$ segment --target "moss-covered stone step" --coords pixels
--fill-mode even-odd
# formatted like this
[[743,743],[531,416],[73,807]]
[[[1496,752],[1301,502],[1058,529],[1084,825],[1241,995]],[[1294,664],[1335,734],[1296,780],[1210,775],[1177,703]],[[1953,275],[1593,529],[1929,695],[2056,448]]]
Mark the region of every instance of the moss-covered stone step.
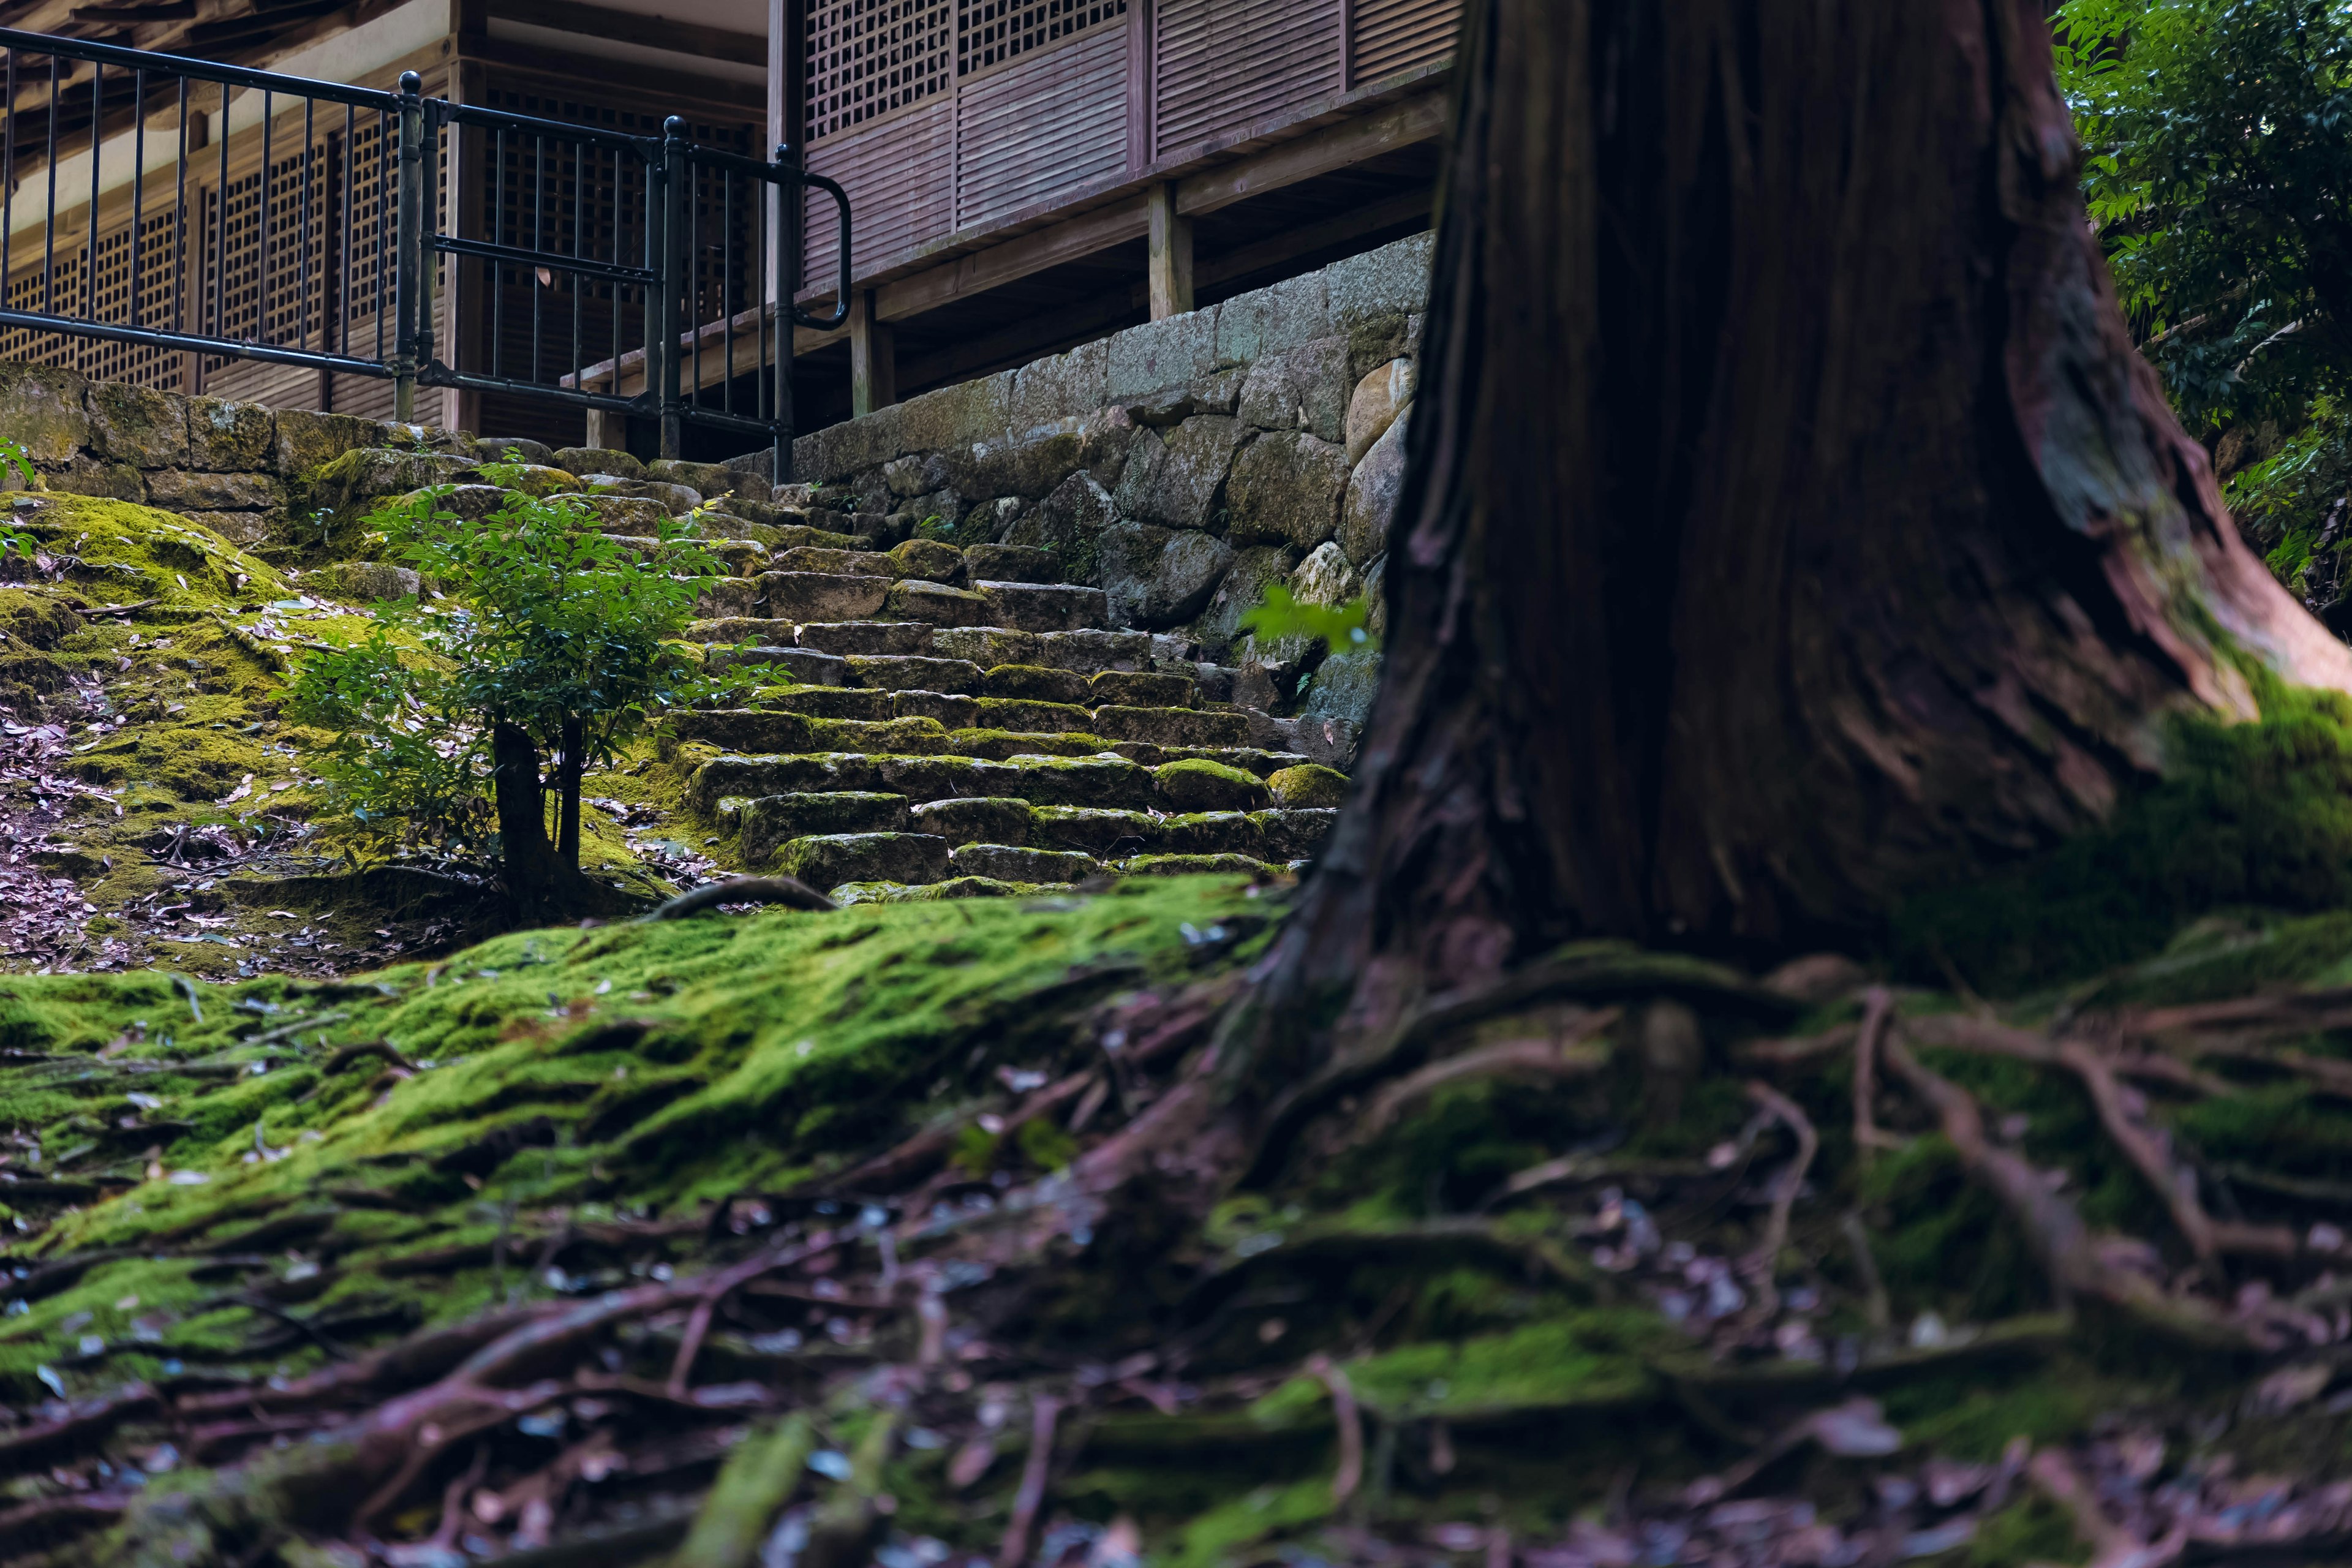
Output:
[[977,702],[975,699],[957,694],[934,692],[917,689],[892,693],[894,712],[904,717],[926,717],[936,721],[949,731],[951,750],[961,751],[953,739],[957,733],[968,731],[976,723]]
[[1049,702],[1084,709],[1090,706],[1091,688],[1087,678],[1074,671],[1039,665],[1006,664],[986,669],[982,693],[991,698]]
[[794,686],[754,691],[748,705],[760,710],[795,713],[812,718],[878,721],[904,716],[894,710],[892,692],[847,687]]
[[736,665],[770,666],[794,681],[814,686],[839,687],[847,678],[847,661],[833,655],[791,646],[739,645],[735,643],[706,642],[704,646],[706,668],[717,672]]
[[978,700],[976,724],[981,727],[1015,732],[1094,734],[1090,710],[1083,707],[1043,701],[990,697]]
[[853,655],[848,660],[851,676],[859,685],[884,690],[922,690],[975,696],[982,690],[985,678],[980,667],[967,660],[927,655]]
[[1166,747],[1148,742],[1118,742],[1105,743],[1104,750],[1147,767],[1156,768],[1175,762],[1203,761],[1235,769],[1265,780],[1308,762],[1302,754],[1246,747],[1221,747],[1201,748]]
[[1163,746],[1192,747],[1243,747],[1252,739],[1252,721],[1245,713],[1182,708],[1145,708],[1105,706],[1093,710],[1093,731],[1113,741],[1140,742]]
[[739,850],[746,866],[763,866],[782,847],[803,837],[907,832],[910,826],[909,801],[903,795],[869,792],[793,793],[747,800],[740,813]]
[[877,577],[888,580],[896,580],[888,556],[880,552],[856,549],[793,546],[775,552],[772,563],[774,570],[790,573]]
[[[793,752],[732,752],[711,758],[696,769],[688,795],[698,809],[709,813],[725,797],[846,792],[899,794],[919,804],[961,797],[1017,799],[1036,806],[1065,806],[1174,814],[1264,811],[1274,807],[1270,790],[1253,774],[1217,763],[1192,760],[1150,770],[1115,756],[1057,757],[1024,754],[999,760],[927,751],[896,752],[812,750]],[[839,733],[856,731],[853,721],[810,720],[777,713],[767,717]],[[889,725],[865,725],[866,733],[898,728],[912,732],[921,721],[895,721]]]
[[894,591],[894,584],[886,576],[794,571],[771,571],[756,578],[768,617],[799,624],[856,621],[874,616],[883,609],[887,595]]
[[1109,743],[1092,734],[1066,732],[1028,733],[993,729],[962,728],[950,732],[951,748],[957,754],[1002,760],[1026,755],[1080,757],[1102,755],[1112,751]]
[[1064,633],[1106,626],[1109,620],[1108,599],[1102,589],[1073,584],[976,581],[972,588],[987,601],[991,613],[985,624],[1043,634]]
[[956,875],[983,877],[1001,881],[1031,884],[1076,883],[1100,873],[1106,868],[1093,858],[1083,853],[995,844],[972,843],[961,846],[950,852],[950,862]]
[[580,475],[578,492],[589,495],[616,496],[655,501],[671,517],[684,517],[702,504],[702,493],[686,485],[664,480],[636,479],[607,475]]
[[932,718],[871,720],[817,718],[775,709],[717,709],[674,713],[664,721],[677,740],[720,746],[730,751],[765,754],[820,753],[840,752],[919,755],[945,753],[951,750],[947,728]]
[[1034,546],[982,544],[968,546],[962,552],[967,574],[972,581],[1031,584],[1059,584],[1064,576],[1061,561],[1054,552]]
[[785,845],[777,859],[782,871],[817,889],[829,889],[845,883],[877,881],[920,884],[944,880],[951,874],[950,846],[945,838],[912,833],[873,832],[802,837]]
[[877,657],[933,655],[953,658],[961,657],[936,647],[931,626],[925,623],[870,621],[803,624],[797,628],[797,646],[835,655]]
[[995,626],[991,601],[980,594],[929,581],[903,580],[891,586],[882,606],[892,620],[922,622],[939,628]]
[[1182,709],[1196,706],[1201,699],[1199,679],[1195,672],[1178,674],[1150,671],[1106,669],[1090,676],[1087,696],[1083,700],[1087,706],[1145,709]]

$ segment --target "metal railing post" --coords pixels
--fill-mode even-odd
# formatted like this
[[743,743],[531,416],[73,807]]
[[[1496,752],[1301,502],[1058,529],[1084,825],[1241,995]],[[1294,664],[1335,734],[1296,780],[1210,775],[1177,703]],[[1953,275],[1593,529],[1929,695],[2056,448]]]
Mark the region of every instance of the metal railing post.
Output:
[[690,198],[692,171],[686,154],[685,121],[674,115],[665,121],[660,162],[655,175],[661,182],[658,298],[656,342],[648,348],[657,351],[657,359],[648,365],[649,374],[658,374],[659,456],[675,459],[682,455],[683,414],[681,391],[679,336],[688,284],[684,273],[691,259],[683,255],[683,201]]
[[772,485],[792,483],[796,420],[792,379],[795,326],[795,302],[803,268],[805,191],[799,179],[802,157],[796,146],[779,144],[773,156],[782,176],[775,183],[778,208],[775,251],[775,301],[774,430],[771,473]]
[[415,423],[421,321],[426,305],[424,246],[424,150],[425,116],[421,96],[421,78],[414,71],[402,74],[399,83],[396,216],[393,261],[394,273],[395,321],[391,362],[394,375],[394,418],[401,423]]

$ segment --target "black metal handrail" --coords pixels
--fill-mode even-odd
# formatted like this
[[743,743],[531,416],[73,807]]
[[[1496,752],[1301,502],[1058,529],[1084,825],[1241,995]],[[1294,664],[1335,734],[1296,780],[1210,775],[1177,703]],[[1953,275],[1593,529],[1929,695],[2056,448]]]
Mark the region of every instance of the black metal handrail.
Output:
[[[1,27],[0,142],[7,159],[0,198],[0,329],[54,333],[196,356],[196,363],[257,361],[392,381],[394,417],[413,421],[419,384],[473,389],[658,420],[663,454],[677,455],[686,424],[768,437],[785,478],[793,436],[791,326],[837,326],[848,310],[850,201],[836,182],[807,174],[783,147],[771,163],[690,142],[677,117],[650,137],[425,97],[415,72],[387,91]],[[801,190],[824,190],[839,209],[843,283],[831,320],[799,310]],[[488,158],[486,234],[445,203],[437,187],[442,156]],[[640,392],[622,395],[615,374],[598,386],[590,362],[615,367],[633,341],[649,370]],[[38,201],[41,262],[20,278],[19,209]],[[459,300],[460,268],[472,268],[464,317],[436,329],[436,287]],[[715,324],[725,373],[715,401],[707,396],[702,353]],[[88,159],[87,187],[60,190],[60,163]],[[735,322],[747,300],[756,319],[748,335]],[[43,177],[39,192],[20,188],[19,170]],[[694,394],[680,386],[686,359],[695,361]],[[705,245],[706,208],[719,233]]]

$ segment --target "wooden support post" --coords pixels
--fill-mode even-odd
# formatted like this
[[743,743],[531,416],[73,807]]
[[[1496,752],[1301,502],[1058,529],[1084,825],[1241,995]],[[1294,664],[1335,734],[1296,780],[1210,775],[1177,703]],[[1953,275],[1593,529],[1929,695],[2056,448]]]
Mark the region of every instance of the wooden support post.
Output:
[[1164,181],[1152,188],[1149,196],[1149,260],[1150,316],[1155,321],[1195,310],[1192,219],[1178,211],[1176,184]]
[[877,319],[873,291],[859,289],[853,296],[850,326],[853,416],[866,415],[897,403],[894,333],[891,325]]
[[625,450],[625,416],[598,408],[592,408],[585,411],[584,445],[591,448],[607,450]]

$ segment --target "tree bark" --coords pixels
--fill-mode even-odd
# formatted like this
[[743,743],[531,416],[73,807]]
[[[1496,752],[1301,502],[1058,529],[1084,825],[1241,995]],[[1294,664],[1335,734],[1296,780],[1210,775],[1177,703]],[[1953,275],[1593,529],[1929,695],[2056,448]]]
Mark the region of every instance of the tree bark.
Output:
[[1423,995],[1475,986],[1562,939],[1604,936],[1757,952],[1854,937],[1909,892],[2034,851],[2104,818],[2126,791],[2163,771],[2169,714],[2257,715],[2250,665],[2298,683],[2352,689],[2352,656],[2290,599],[2237,537],[2201,449],[2181,433],[2128,338],[2087,225],[2041,0],[1470,0],[1408,480],[1389,547],[1387,678],[1362,745],[1355,795],[1274,962],[1268,1001],[1349,1030],[1377,1029]]
[[584,887],[576,868],[576,826],[573,857],[568,860],[548,835],[539,747],[528,731],[514,724],[499,722],[492,731],[493,792],[503,851],[503,871],[509,892],[524,919],[540,919],[563,914],[578,905]]
[[577,718],[565,721],[562,732],[562,750],[556,763],[559,803],[559,828],[555,849],[562,865],[576,872],[580,863],[580,826],[581,792],[583,774],[584,729]]

